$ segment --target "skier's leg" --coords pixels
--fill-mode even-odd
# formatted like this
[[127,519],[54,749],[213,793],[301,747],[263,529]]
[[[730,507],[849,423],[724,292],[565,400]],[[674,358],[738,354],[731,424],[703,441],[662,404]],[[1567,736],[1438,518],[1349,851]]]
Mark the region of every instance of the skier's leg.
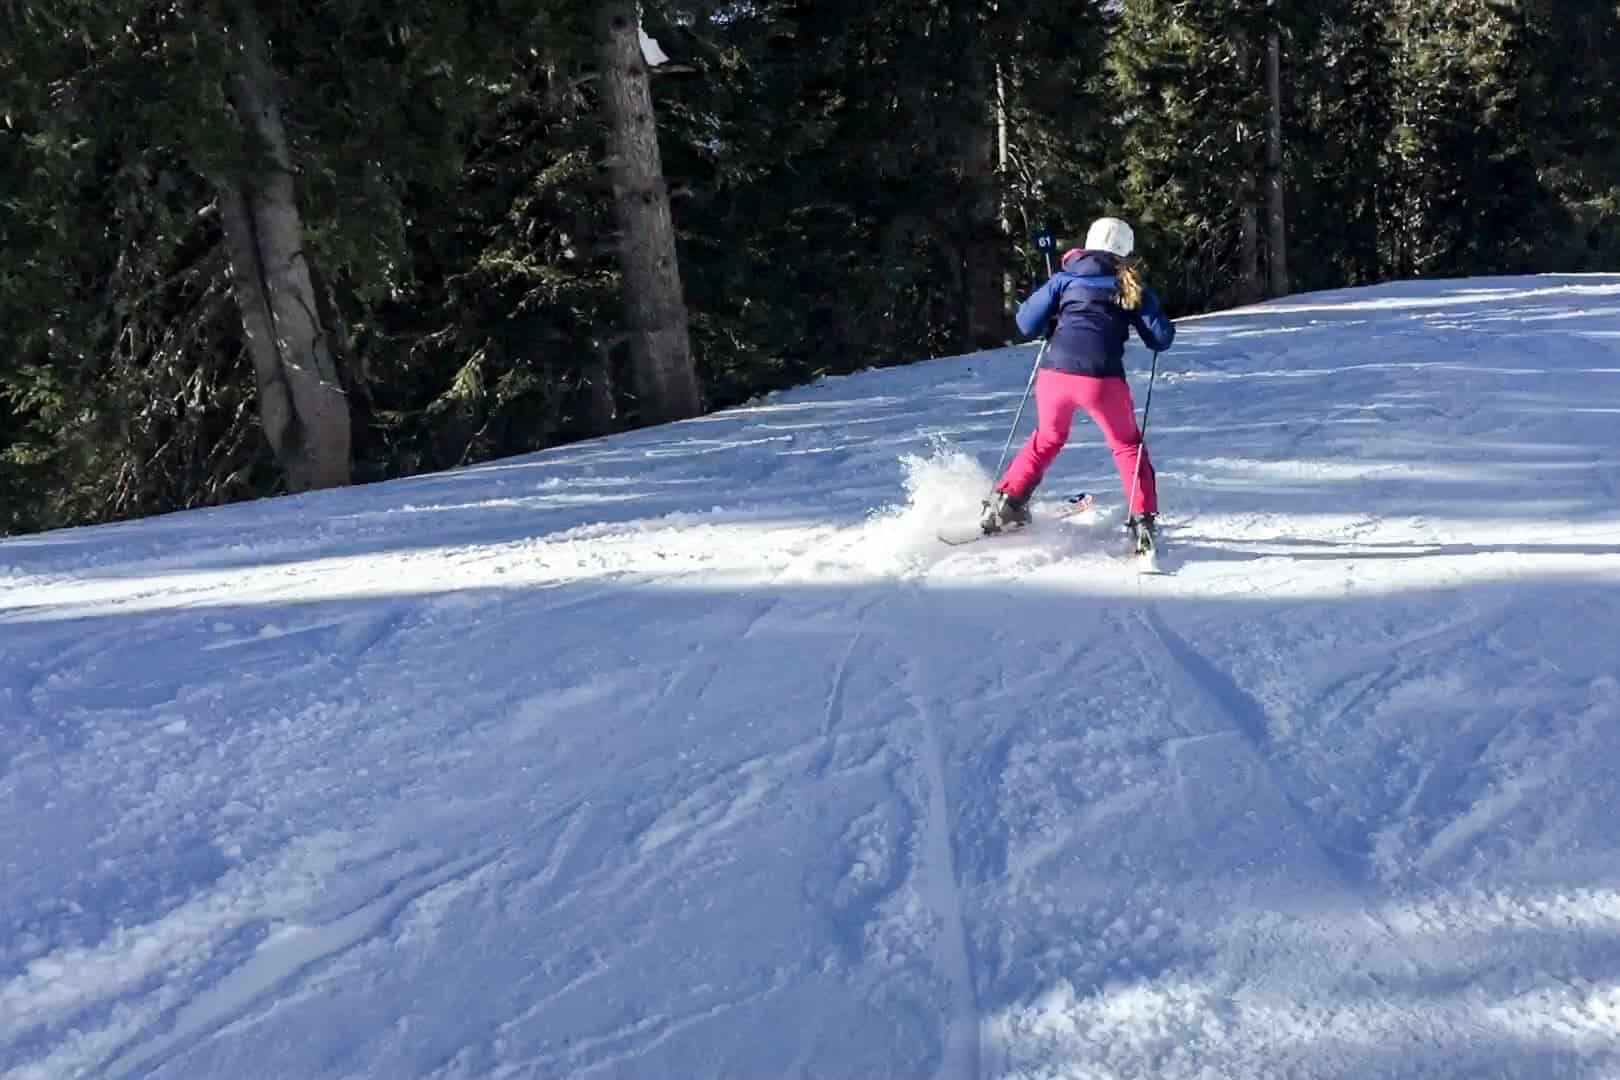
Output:
[[[1148,451],[1143,444],[1135,416],[1134,403],[1128,382],[1122,378],[1098,378],[1084,403],[1089,414],[1102,432],[1107,446],[1113,454],[1125,498],[1130,499],[1134,486],[1136,494],[1135,502],[1128,508],[1128,514],[1157,513],[1156,477]],[[1138,474],[1138,456],[1141,470]]]
[[1034,491],[1066,443],[1071,432],[1073,415],[1078,406],[1072,381],[1083,377],[1043,368],[1038,374],[1035,391],[1038,423],[1037,428],[1008,467],[995,489],[1023,502]]

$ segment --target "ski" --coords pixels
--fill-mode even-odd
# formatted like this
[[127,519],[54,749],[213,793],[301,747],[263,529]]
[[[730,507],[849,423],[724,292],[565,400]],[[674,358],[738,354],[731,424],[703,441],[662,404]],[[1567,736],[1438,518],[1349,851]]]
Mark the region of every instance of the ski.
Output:
[[980,527],[976,525],[969,527],[963,527],[955,531],[943,529],[936,534],[939,541],[950,546],[960,546],[997,536],[1004,536],[1014,532],[1022,531],[1022,527],[998,532],[986,532]]
[[[936,535],[941,542],[951,546],[959,546],[999,536],[1005,537],[1025,531],[1030,525],[1014,526],[987,533],[977,524],[939,530]],[[1095,506],[1092,494],[1082,492],[1065,498],[1065,507],[1055,518],[1061,520],[1084,512]]]
[[[992,532],[986,532],[976,523],[940,529],[936,534],[938,540],[949,546],[964,546],[988,539],[1015,535],[1044,522],[1059,521],[1086,513],[1096,507],[1095,499],[1091,494],[1083,492],[1065,498],[1063,508],[1054,514],[1043,514],[1034,518],[1029,524],[1013,526]],[[1161,542],[1156,531],[1143,534],[1129,528],[1125,551],[1115,556],[1140,575],[1161,575],[1170,572],[1161,568],[1159,557]]]

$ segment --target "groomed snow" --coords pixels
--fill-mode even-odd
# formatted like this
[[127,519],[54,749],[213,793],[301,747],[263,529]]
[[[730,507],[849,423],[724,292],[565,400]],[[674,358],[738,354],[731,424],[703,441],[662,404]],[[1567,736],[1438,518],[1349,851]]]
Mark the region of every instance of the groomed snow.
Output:
[[[1082,421],[1034,507],[1053,515],[1071,492],[1097,492],[1096,512],[962,548],[938,545],[934,529],[976,513],[1029,373],[1032,345],[828,380],[720,414],[452,473],[0,542],[0,1079],[373,1078],[1399,1078],[1620,1077],[1620,274],[1413,283],[1302,296],[1182,323],[1154,388],[1149,437],[1164,497],[1164,575],[1139,577],[1120,555],[1121,492],[1094,429]],[[1138,344],[1128,358],[1140,410],[1149,360]]]

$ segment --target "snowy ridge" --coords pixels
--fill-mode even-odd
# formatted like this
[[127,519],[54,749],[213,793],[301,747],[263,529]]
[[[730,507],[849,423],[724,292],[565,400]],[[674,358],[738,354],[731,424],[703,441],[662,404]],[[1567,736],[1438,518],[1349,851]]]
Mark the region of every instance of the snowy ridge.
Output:
[[[1113,464],[1083,421],[1037,498],[1035,528],[958,549],[936,543],[937,528],[975,515],[1035,355],[1024,346],[828,380],[714,416],[445,474],[0,543],[0,1080],[187,1078],[915,1077],[920,1078],[1620,1077],[1620,412],[1620,274],[1410,283],[1310,295],[1184,321],[1155,388],[1150,443],[1162,480],[1165,575],[1139,578],[1126,560]],[[1095,512],[1057,521],[1064,495],[1095,492]],[[1140,407],[1147,357],[1128,357]]]

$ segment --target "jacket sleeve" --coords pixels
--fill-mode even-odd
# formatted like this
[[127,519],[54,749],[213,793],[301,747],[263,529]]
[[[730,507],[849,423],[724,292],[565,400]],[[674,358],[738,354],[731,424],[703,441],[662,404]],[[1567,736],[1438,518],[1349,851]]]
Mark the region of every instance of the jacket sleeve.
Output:
[[1142,340],[1151,350],[1162,351],[1169,349],[1174,341],[1176,328],[1173,322],[1164,311],[1156,294],[1150,288],[1144,288],[1141,306],[1133,315],[1133,321]]
[[1015,315],[1015,320],[1021,333],[1027,336],[1043,333],[1046,325],[1054,310],[1061,291],[1055,276],[1029,296],[1021,305]]

